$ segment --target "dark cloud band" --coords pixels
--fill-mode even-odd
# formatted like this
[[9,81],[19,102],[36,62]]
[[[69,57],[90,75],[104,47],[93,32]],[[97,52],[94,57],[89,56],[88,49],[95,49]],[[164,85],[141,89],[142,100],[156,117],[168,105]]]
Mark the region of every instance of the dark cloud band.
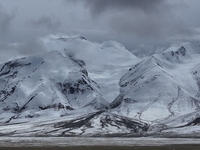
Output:
[[89,7],[92,13],[96,15],[97,14],[101,14],[103,12],[108,11],[114,9],[114,10],[118,10],[122,11],[128,9],[136,9],[141,10],[146,12],[150,12],[158,10],[160,5],[164,4],[165,0],[80,0],[84,2],[86,7]]

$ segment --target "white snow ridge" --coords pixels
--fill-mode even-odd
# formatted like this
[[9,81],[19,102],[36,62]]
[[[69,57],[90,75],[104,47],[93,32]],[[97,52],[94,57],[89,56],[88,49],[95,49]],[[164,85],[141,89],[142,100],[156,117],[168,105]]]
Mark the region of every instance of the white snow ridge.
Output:
[[162,53],[153,55],[142,60],[138,58],[127,50],[120,43],[113,41],[108,41],[101,44],[97,43],[92,43],[83,37],[51,36],[40,39],[49,51],[43,54],[14,60],[0,65],[0,135],[5,136],[136,136],[179,137],[199,137],[200,129],[200,115],[199,111],[200,107],[200,46],[190,43],[183,44],[179,47],[171,47]]

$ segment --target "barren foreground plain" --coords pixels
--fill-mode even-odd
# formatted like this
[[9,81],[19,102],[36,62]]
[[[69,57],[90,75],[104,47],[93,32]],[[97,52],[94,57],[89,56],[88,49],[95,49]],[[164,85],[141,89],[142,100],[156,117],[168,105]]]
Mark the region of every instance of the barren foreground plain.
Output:
[[196,138],[155,138],[151,137],[133,138],[103,138],[85,137],[0,137],[0,150],[103,150],[157,150],[199,150],[200,148],[200,139]]

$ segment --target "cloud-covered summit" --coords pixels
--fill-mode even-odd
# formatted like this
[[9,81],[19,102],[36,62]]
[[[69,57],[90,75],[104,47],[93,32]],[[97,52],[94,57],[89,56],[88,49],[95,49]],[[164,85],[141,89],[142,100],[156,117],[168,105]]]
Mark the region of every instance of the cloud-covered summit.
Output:
[[[159,49],[163,50],[163,47],[167,47],[174,43],[185,42],[199,42],[200,38],[200,22],[199,18],[200,8],[199,10],[200,0],[116,0],[38,0],[31,1],[25,0],[12,1],[10,0],[0,0],[0,35],[0,47],[2,47],[0,50],[3,60],[6,60],[2,53],[6,53],[5,49],[10,52],[8,49],[12,49],[13,54],[35,54],[42,50],[37,41],[37,37],[43,37],[49,34],[55,34],[60,33],[68,35],[82,35],[91,41],[95,41],[100,43],[107,40],[115,40],[123,44],[130,51],[134,50],[138,55],[144,56],[155,52]],[[17,45],[15,44],[24,46],[19,53],[19,49],[10,45]],[[152,47],[141,51],[140,44],[143,48]],[[33,50],[34,46],[38,50]],[[7,53],[6,56],[10,56]]]

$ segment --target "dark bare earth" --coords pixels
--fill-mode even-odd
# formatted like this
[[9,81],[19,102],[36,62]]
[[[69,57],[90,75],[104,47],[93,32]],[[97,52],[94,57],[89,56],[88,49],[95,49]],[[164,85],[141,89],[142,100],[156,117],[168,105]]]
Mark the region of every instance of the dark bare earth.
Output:
[[200,150],[200,145],[170,145],[168,146],[141,146],[143,147],[137,146],[132,147],[118,146],[83,146],[61,147],[4,147],[0,147],[0,150]]

